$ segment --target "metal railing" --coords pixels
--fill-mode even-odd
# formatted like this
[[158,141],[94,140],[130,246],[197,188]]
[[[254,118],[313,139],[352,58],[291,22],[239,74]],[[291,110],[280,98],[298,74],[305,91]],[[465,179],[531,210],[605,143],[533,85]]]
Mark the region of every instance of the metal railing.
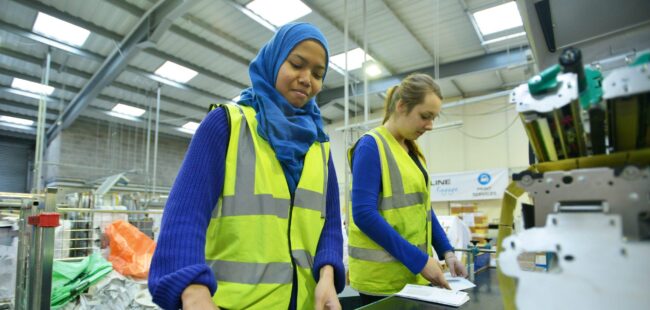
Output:
[[13,309],[49,309],[52,289],[52,269],[54,260],[79,260],[93,253],[100,252],[108,248],[107,238],[103,236],[105,228],[116,220],[124,220],[137,227],[143,233],[154,239],[159,229],[159,220],[162,214],[162,209],[141,210],[113,209],[96,209],[92,199],[80,204],[57,203],[57,188],[48,188],[42,193],[33,194],[0,192],[0,210],[3,216],[10,215],[18,218],[18,244],[16,254],[16,277]]

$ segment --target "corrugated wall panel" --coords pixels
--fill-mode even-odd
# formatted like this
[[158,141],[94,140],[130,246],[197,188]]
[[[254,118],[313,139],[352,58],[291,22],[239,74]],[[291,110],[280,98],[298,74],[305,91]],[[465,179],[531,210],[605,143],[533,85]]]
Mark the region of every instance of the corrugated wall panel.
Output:
[[22,193],[27,192],[28,188],[27,189],[28,164],[30,160],[33,160],[33,152],[31,143],[12,141],[0,141],[0,192],[17,192]]

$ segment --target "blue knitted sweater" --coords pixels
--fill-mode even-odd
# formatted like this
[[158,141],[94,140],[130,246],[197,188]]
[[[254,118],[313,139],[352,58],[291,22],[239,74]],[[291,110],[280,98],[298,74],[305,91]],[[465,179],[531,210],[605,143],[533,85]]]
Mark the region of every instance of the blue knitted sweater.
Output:
[[[381,168],[378,148],[375,139],[367,135],[359,140],[355,148],[352,165],[352,175],[353,180],[352,189],[353,218],[359,229],[403,264],[414,274],[420,273],[428,259],[428,255],[407,241],[392,228],[379,213],[377,208],[379,195],[382,187]],[[444,253],[453,249],[450,244],[443,229],[434,214],[432,214],[432,244],[439,258],[443,259]]]

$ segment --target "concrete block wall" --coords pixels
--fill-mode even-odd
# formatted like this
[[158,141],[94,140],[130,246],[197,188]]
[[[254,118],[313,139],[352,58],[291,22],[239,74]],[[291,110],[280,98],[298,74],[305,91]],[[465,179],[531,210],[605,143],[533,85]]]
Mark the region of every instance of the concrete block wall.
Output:
[[[106,121],[79,119],[50,143],[46,152],[47,172],[45,184],[55,181],[79,181],[88,182],[125,171],[131,171],[126,175],[132,185],[146,185],[151,183],[147,180],[153,176],[154,136],[152,131],[150,138],[149,171],[147,175],[146,158],[147,135],[146,126],[132,127]],[[179,137],[159,134],[156,179],[155,183],[157,187],[171,187],[181,164],[190,141],[190,136],[186,139]]]

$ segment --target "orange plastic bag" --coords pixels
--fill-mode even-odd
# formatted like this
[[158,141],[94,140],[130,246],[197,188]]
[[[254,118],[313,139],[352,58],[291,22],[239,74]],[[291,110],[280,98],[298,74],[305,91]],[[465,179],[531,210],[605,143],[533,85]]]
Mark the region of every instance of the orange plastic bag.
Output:
[[138,278],[147,278],[152,258],[156,245],[154,241],[134,226],[123,220],[117,220],[106,227],[105,233],[109,240],[110,252],[108,259],[112,264],[114,269],[125,276],[132,276]]

